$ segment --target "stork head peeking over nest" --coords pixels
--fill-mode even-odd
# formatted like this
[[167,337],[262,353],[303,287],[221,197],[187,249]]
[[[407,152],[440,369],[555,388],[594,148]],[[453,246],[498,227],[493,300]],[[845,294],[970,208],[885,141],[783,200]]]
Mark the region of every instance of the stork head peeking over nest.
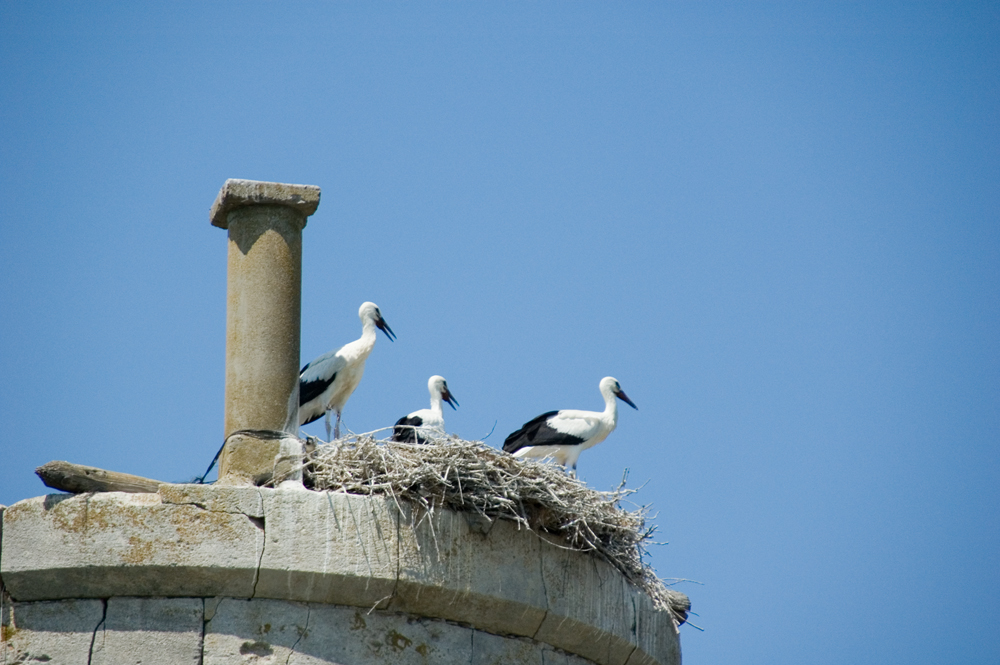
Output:
[[457,401],[450,392],[446,380],[438,374],[428,379],[428,388],[430,395],[430,408],[415,411],[400,419],[396,422],[391,439],[394,441],[412,443],[428,443],[428,435],[436,434],[440,436],[445,434],[442,402],[446,402],[455,410],[458,405]]

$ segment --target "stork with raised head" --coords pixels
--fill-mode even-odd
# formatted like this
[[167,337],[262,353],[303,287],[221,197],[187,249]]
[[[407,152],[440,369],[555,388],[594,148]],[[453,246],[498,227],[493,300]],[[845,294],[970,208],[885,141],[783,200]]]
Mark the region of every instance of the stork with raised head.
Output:
[[604,377],[599,384],[600,391],[605,401],[605,408],[603,412],[576,410],[563,410],[547,412],[526,423],[518,430],[510,434],[505,440],[503,450],[517,457],[525,457],[538,459],[551,458],[564,467],[571,468],[574,476],[581,452],[600,443],[616,428],[618,418],[617,397],[637,410],[635,405],[621,389],[618,381],[612,377]]
[[336,424],[333,431],[334,438],[340,438],[341,413],[346,403],[359,384],[363,375],[366,360],[374,347],[376,340],[376,328],[381,329],[392,342],[396,337],[382,316],[377,305],[371,302],[364,302],[359,309],[359,315],[363,328],[361,337],[335,350],[322,355],[305,365],[300,372],[299,395],[299,425],[305,425],[325,416],[327,439],[331,435],[330,411],[336,412]]
[[428,443],[427,436],[433,434],[444,435],[444,423],[442,401],[446,402],[455,410],[458,404],[456,400],[450,392],[445,379],[438,375],[434,375],[428,381],[428,388],[430,395],[430,408],[418,410],[398,420],[393,428],[392,441],[411,443]]

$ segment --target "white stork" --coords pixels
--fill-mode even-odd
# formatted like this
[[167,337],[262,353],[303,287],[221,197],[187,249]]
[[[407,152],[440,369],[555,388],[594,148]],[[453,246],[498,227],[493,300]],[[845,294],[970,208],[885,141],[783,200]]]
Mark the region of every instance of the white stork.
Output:
[[605,377],[599,382],[600,391],[605,401],[605,408],[603,412],[572,410],[551,411],[536,417],[508,436],[503,444],[503,450],[517,457],[542,458],[551,458],[564,467],[571,467],[574,475],[581,452],[600,443],[616,428],[618,416],[616,397],[637,409],[635,405],[621,389],[618,381],[612,377]]
[[444,422],[442,406],[442,401],[447,402],[455,410],[458,403],[450,392],[445,379],[438,375],[434,375],[428,381],[428,388],[430,395],[430,408],[416,411],[411,413],[397,421],[393,429],[391,440],[399,442],[414,443],[428,443],[427,434],[444,434]]
[[377,305],[371,302],[364,302],[359,309],[359,317],[363,326],[362,337],[335,350],[322,355],[305,365],[300,372],[299,397],[299,425],[305,425],[325,416],[327,438],[330,439],[330,411],[336,412],[336,424],[334,428],[334,438],[340,438],[341,413],[347,401],[359,384],[364,372],[365,363],[376,342],[376,327],[383,331],[390,340],[394,342],[395,336],[383,318]]

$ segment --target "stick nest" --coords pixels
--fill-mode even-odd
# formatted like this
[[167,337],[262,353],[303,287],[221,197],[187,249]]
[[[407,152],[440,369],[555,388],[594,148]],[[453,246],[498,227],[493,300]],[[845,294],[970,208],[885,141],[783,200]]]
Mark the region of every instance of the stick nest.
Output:
[[633,585],[649,594],[657,608],[671,611],[679,624],[685,621],[689,603],[685,595],[668,588],[642,559],[656,527],[646,525],[648,506],[629,512],[619,504],[638,490],[624,488],[624,482],[614,491],[602,492],[591,489],[553,464],[520,459],[485,445],[452,437],[436,438],[425,444],[410,444],[376,440],[370,435],[360,435],[318,447],[308,456],[303,471],[304,485],[315,490],[326,490],[361,495],[391,496],[396,500],[410,501],[428,513],[442,507],[476,514],[489,521],[506,518],[532,531],[554,535],[569,548],[590,553],[617,568]]

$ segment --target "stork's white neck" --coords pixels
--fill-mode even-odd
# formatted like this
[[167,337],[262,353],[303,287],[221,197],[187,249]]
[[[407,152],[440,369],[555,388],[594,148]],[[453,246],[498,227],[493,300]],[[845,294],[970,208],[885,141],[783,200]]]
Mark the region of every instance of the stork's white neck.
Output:
[[437,416],[443,419],[443,402],[441,394],[435,391],[431,393],[430,406],[431,411]]
[[604,398],[606,407],[602,413],[602,420],[611,423],[612,427],[616,426],[618,418],[618,408],[616,396],[609,386],[606,390],[603,386],[601,392]]
[[358,341],[362,343],[363,348],[369,351],[374,347],[377,336],[377,329],[374,320],[370,319],[363,320],[363,329],[362,334]]

